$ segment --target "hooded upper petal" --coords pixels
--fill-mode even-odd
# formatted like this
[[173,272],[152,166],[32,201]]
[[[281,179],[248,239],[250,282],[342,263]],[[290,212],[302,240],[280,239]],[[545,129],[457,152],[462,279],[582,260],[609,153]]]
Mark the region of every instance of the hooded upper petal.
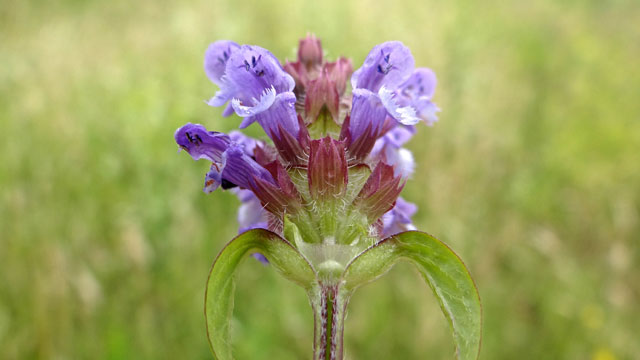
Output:
[[199,124],[189,123],[176,130],[174,137],[176,142],[180,147],[188,152],[192,156],[194,160],[207,159],[213,162],[220,162],[224,153],[227,149],[231,141],[228,135],[223,133],[211,131],[207,131],[205,127]]
[[389,89],[394,90],[409,78],[414,68],[414,60],[410,50],[399,41],[389,41],[376,46],[370,51],[361,68],[355,71],[352,76],[351,81],[353,88],[363,88],[371,91],[376,92],[384,85]]
[[272,53],[265,49],[257,46],[247,45],[243,45],[239,50],[233,53],[228,62],[226,68],[226,74],[227,80],[238,88],[238,92],[234,97],[238,98],[242,101],[246,101],[252,98],[258,98],[264,90],[273,87],[277,93],[292,91],[295,83],[292,77],[284,71],[278,60]]
[[225,72],[227,62],[231,56],[240,47],[236,42],[225,40],[221,40],[210,44],[205,53],[204,64],[204,68],[205,72],[211,81],[217,85],[221,85],[221,80]]
[[244,117],[252,116],[269,108],[273,104],[276,94],[293,91],[295,83],[292,77],[284,71],[276,57],[266,49],[257,46],[243,45],[231,52],[225,66],[224,75],[219,78],[220,91],[207,103],[212,106],[220,106],[233,99],[232,106],[237,114]]

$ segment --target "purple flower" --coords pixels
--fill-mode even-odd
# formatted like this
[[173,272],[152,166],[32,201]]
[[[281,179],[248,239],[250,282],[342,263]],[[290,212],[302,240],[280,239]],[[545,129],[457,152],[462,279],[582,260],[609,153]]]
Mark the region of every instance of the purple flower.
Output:
[[189,123],[177,130],[174,136],[179,146],[190,154],[194,160],[206,159],[212,162],[210,171],[206,174],[204,192],[212,192],[220,186],[224,189],[232,188],[237,186],[248,189],[251,179],[258,178],[267,182],[276,183],[270,173],[244,152],[244,144],[233,142],[229,136],[220,132],[207,131],[203,125]]
[[[369,91],[362,96],[376,97],[385,108],[389,116],[406,125],[413,125],[419,121],[414,108],[410,106],[401,106],[398,102],[396,92],[399,88],[410,76],[414,67],[414,60],[409,49],[400,42],[396,41],[391,41],[375,46],[365,60],[363,66],[354,72],[351,79],[353,89],[364,89]],[[352,112],[357,110],[354,103]]]
[[382,237],[384,238],[405,231],[416,229],[411,220],[411,216],[413,216],[417,210],[417,206],[414,204],[406,201],[399,196],[393,208],[382,216],[383,228],[383,232]]
[[229,134],[231,141],[242,146],[245,153],[253,158],[256,148],[264,146],[264,144],[262,141],[252,138],[248,136],[239,131],[231,131]]
[[[303,241],[314,243],[329,241],[338,244],[349,244],[413,228],[410,219],[416,206],[398,198],[406,181],[413,172],[415,165],[411,152],[402,146],[415,134],[414,124],[422,120],[430,125],[437,120],[435,113],[439,110],[432,100],[436,84],[435,74],[427,68],[414,69],[414,60],[409,49],[397,41],[385,42],[373,48],[360,68],[352,73],[351,60],[341,57],[332,63],[325,60],[320,40],[311,35],[301,41],[296,62],[286,62],[284,68],[272,53],[258,46],[239,45],[231,41],[218,41],[210,45],[205,54],[204,67],[207,77],[221,89],[207,103],[212,106],[226,106],[223,115],[227,116],[234,112],[243,119],[239,128],[245,128],[254,122],[259,123],[273,144],[251,138],[236,130],[228,134],[205,130],[204,126],[190,123],[177,130],[175,136],[176,143],[196,160],[205,159],[212,163],[206,175],[204,191],[211,192],[220,187],[233,190],[242,201],[237,215],[241,232],[256,228],[264,228],[283,234],[286,226],[292,224],[299,228]],[[351,75],[352,92],[345,91]]]
[[205,53],[204,64],[204,70],[211,81],[217,85],[222,86],[222,78],[225,73],[228,60],[234,52],[240,48],[238,44],[232,41],[225,40],[222,40],[211,43]]
[[[205,60],[205,68],[210,76],[221,88],[209,102],[209,106],[220,106],[229,101],[236,114],[244,118],[239,128],[245,128],[254,122],[258,122],[273,141],[284,159],[292,164],[297,165],[299,161],[297,155],[305,150],[305,132],[301,132],[298,116],[295,109],[296,97],[292,91],[295,85],[294,79],[284,71],[277,59],[269,51],[257,46],[234,46],[229,42],[215,43],[211,45],[204,59],[215,59],[219,61]],[[226,59],[224,71],[220,76],[222,60]],[[214,65],[207,66],[210,62]]]
[[382,137],[377,140],[369,156],[371,161],[382,161],[394,167],[394,176],[400,176],[407,179],[413,172],[415,167],[415,162],[412,154],[409,150],[401,147],[413,136],[415,130],[413,127],[399,125],[389,131]]
[[408,79],[412,72],[414,67],[414,60],[410,50],[399,41],[390,41],[375,46],[370,52],[366,58],[361,68],[355,71],[352,76],[351,81],[353,89],[363,88],[377,93],[382,86],[392,90],[397,88]]
[[[417,123],[421,117],[429,118],[428,122],[433,122],[434,105],[429,100],[435,85],[424,69],[414,70],[414,61],[409,49],[399,42],[394,41],[381,44],[373,48],[367,57],[362,67],[355,71],[351,79],[353,90],[353,96],[351,113],[348,123],[348,132],[343,132],[351,156],[359,159],[364,157],[373,149],[375,141],[390,129],[396,126],[397,122],[410,126]],[[404,150],[389,155],[390,161],[394,161],[399,164],[406,164],[411,154]]]
[[353,89],[352,110],[350,115],[343,124],[341,136],[346,142],[349,154],[356,159],[364,159],[371,151],[376,141],[390,124],[387,120],[387,111],[377,96],[369,91],[364,89]]
[[[269,109],[256,115],[250,117],[251,122],[257,121],[272,140],[276,141],[282,138],[286,134],[297,138],[300,131],[300,127],[295,108],[295,104],[296,100],[295,95],[291,92],[286,92],[276,96],[273,103]],[[246,126],[244,121],[241,129]]]
[[260,201],[251,190],[241,189],[234,191],[242,203],[238,209],[237,220],[240,226],[238,234],[252,229],[259,228],[268,229],[268,212],[263,207]]
[[[285,72],[276,58],[267,50],[257,46],[244,45],[238,48],[231,49],[225,64],[224,72],[216,83],[221,87],[216,94],[208,103],[212,106],[221,106],[230,101],[235,112],[240,116],[246,118],[241,125],[242,129],[256,120],[251,117],[270,108],[275,101],[277,94],[293,91],[295,83],[292,77]],[[231,47],[215,46],[215,42],[206,53],[205,58],[225,58],[225,50]],[[216,71],[211,71],[213,75],[218,75],[220,69],[216,67]]]
[[[251,190],[239,189],[234,191],[242,203],[238,209],[237,220],[240,226],[238,232],[240,234],[249,230],[261,228],[264,229],[268,229],[268,212],[265,211],[260,201]],[[264,264],[268,266],[269,262],[263,254],[258,252],[252,254],[252,257]]]
[[434,94],[437,81],[435,74],[431,69],[425,68],[417,68],[406,82],[402,84],[398,91],[398,101],[403,106],[412,106],[416,111],[418,117],[424,121],[427,125],[432,126],[438,119],[436,113],[441,110],[430,100]]
[[[241,48],[238,44],[232,41],[225,40],[221,40],[210,44],[205,54],[204,63],[204,69],[206,74],[213,83],[221,87],[223,86],[223,79],[226,69],[226,65],[232,53]],[[228,116],[234,111],[230,103],[225,109],[223,113],[224,116]]]

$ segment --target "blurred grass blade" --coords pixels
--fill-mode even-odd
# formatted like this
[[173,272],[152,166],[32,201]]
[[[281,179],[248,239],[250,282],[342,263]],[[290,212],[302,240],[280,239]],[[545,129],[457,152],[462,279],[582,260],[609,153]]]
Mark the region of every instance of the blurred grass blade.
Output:
[[457,357],[461,360],[472,360],[478,357],[481,339],[481,331],[482,313],[479,295],[469,272],[458,256],[446,245],[428,234],[416,231],[408,231],[390,237],[378,243],[362,253],[348,266],[344,278],[346,282],[345,286],[352,290],[365,283],[383,274],[400,259],[407,259],[415,265],[433,291],[452,329],[457,350]]
[[[205,296],[205,312],[208,338],[214,357],[219,360],[233,359],[230,338],[230,322],[233,309],[234,283],[233,275],[238,266],[248,253],[255,252],[260,252],[267,258],[272,266],[288,279],[307,289],[315,282],[315,272],[306,260],[291,244],[274,233],[263,229],[253,229],[238,236],[226,245],[214,262],[208,280]],[[259,293],[255,301],[259,301]]]

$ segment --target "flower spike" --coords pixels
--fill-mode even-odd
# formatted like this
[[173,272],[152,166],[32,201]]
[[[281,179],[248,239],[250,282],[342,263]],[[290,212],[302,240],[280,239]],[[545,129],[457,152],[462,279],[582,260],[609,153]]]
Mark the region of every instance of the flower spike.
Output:
[[418,207],[399,196],[415,168],[414,156],[405,146],[415,133],[418,121],[433,126],[440,110],[433,101],[437,81],[434,72],[427,68],[415,68],[411,51],[399,41],[390,41],[377,45],[370,51],[361,67],[354,71],[351,60],[342,56],[332,61],[325,59],[321,41],[312,34],[300,41],[296,60],[281,63],[270,51],[256,45],[242,45],[226,40],[216,41],[206,49],[203,66],[206,75],[219,89],[207,103],[214,107],[223,107],[222,116],[238,115],[240,130],[258,122],[264,133],[263,139],[255,139],[235,130],[227,134],[208,130],[203,125],[187,123],[173,134],[177,145],[195,160],[205,159],[211,165],[205,176],[204,192],[209,193],[219,188],[235,193],[241,202],[237,213],[239,235],[224,248],[212,266],[206,292],[205,307],[209,340],[216,359],[232,359],[229,325],[233,302],[233,274],[244,256],[250,255],[306,289],[315,317],[314,360],[343,360],[342,335],[347,302],[355,289],[381,275],[400,259],[408,259],[415,265],[435,294],[452,329],[459,360],[472,360],[478,356],[481,316],[479,296],[465,266],[448,247],[431,236],[417,231],[411,219]]

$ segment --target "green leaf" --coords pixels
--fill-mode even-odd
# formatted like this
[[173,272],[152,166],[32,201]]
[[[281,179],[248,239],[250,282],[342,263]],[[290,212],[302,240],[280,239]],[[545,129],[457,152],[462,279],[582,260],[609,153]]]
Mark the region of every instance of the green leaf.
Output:
[[233,275],[238,266],[248,253],[259,252],[266,257],[274,268],[287,278],[308,290],[315,282],[316,277],[315,272],[306,259],[291,244],[274,233],[263,229],[253,229],[238,236],[226,245],[213,263],[208,280],[205,297],[205,309],[207,332],[211,348],[215,358],[221,360],[233,359],[230,338],[230,320],[233,308],[234,284]]
[[452,329],[457,350],[457,359],[466,360],[477,359],[479,353],[481,340],[482,312],[479,295],[476,287],[467,269],[459,257],[446,245],[428,234],[416,231],[408,231],[388,238],[367,249],[352,261],[347,268],[344,275],[345,285],[350,291],[382,275],[388,270],[400,259],[407,259],[415,265],[434,293]]

